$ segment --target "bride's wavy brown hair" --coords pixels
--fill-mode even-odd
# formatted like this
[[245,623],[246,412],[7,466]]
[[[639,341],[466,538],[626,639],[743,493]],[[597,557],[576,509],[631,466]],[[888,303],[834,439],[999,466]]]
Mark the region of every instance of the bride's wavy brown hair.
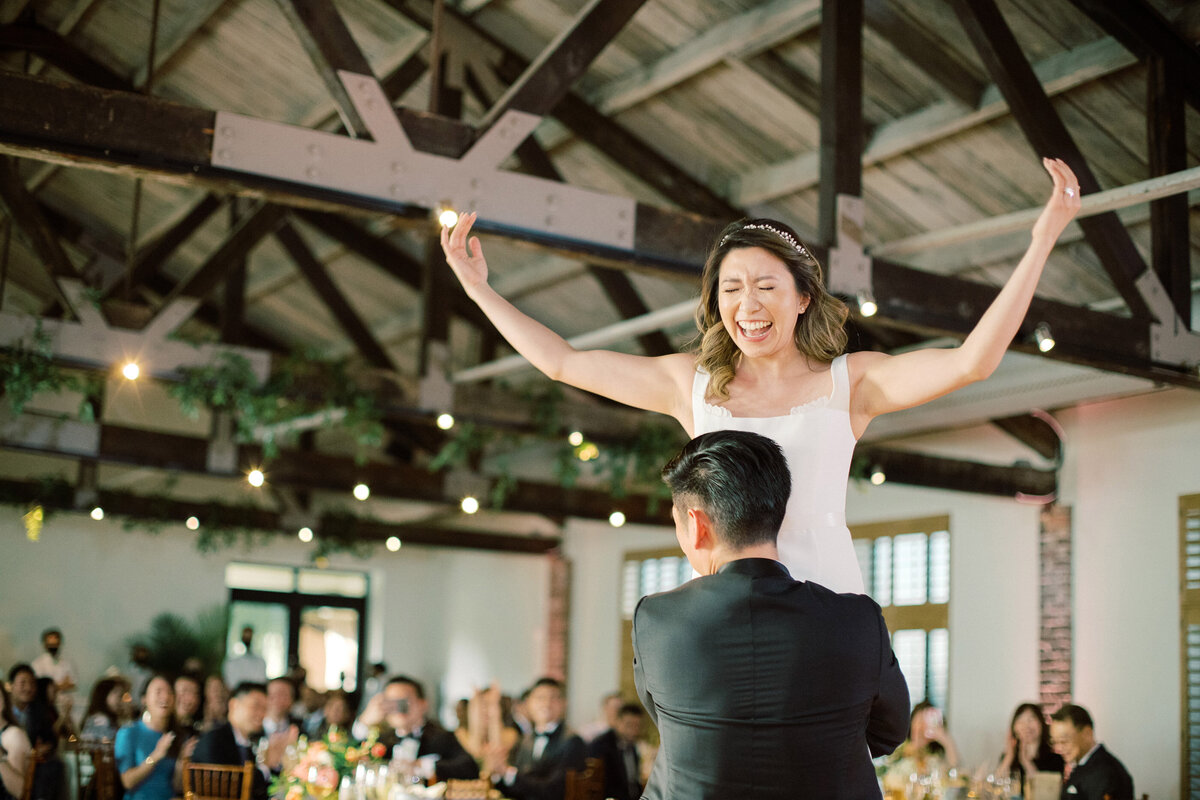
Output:
[[796,348],[806,356],[827,364],[846,349],[847,337],[844,325],[849,313],[846,304],[826,291],[820,264],[805,247],[801,251],[775,231],[782,232],[801,242],[792,228],[775,220],[760,218],[741,220],[730,224],[720,234],[709,253],[703,270],[701,295],[695,318],[699,332],[696,350],[697,364],[708,372],[710,377],[706,396],[722,401],[729,399],[728,385],[734,376],[740,351],[723,325],[719,310],[719,269],[724,258],[734,248],[759,247],[778,257],[792,275],[797,291],[809,297],[809,305],[797,321],[794,336]]

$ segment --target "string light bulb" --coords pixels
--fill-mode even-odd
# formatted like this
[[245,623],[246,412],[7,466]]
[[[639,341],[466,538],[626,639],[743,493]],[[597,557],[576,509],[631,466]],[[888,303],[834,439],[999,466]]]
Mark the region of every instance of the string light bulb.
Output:
[[92,509],[90,513],[91,518],[96,521],[100,521],[104,519],[105,514],[103,509],[98,506]]
[[263,472],[260,468],[252,468],[247,475],[247,482],[253,487],[258,488],[262,487],[265,481],[265,476]]
[[464,513],[469,514],[475,514],[479,509],[479,502],[474,496],[465,496],[461,502],[461,508]]
[[121,373],[128,381],[136,381],[140,376],[140,366],[134,361],[128,361],[122,366]]
[[455,424],[455,420],[452,414],[446,413],[441,413],[436,419],[436,424],[439,429],[444,430],[450,430]]
[[610,525],[617,528],[622,527],[626,521],[626,517],[624,513],[618,510],[615,510],[610,514],[609,519]]
[[1041,322],[1035,327],[1034,334],[1034,338],[1039,351],[1044,353],[1048,352],[1055,347],[1056,343],[1049,325],[1045,322]]
[[578,431],[572,431],[567,438],[570,445],[577,447],[583,443],[584,439],[582,432]]
[[314,535],[312,529],[306,526],[299,529],[298,534],[299,541],[307,543],[313,541]]
[[396,536],[392,536],[387,539],[385,544],[387,549],[392,552],[400,551],[402,544],[401,540]]
[[881,465],[876,465],[872,467],[869,479],[872,484],[878,486],[886,482],[886,475]]
[[200,520],[195,516],[190,516],[185,520],[185,525],[188,530],[195,531],[199,529],[200,525]]
[[871,290],[864,290],[858,293],[857,298],[860,314],[864,317],[872,317],[878,312],[878,307]]
[[448,206],[443,206],[438,209],[437,215],[439,223],[444,227],[451,228],[457,224],[459,217],[458,213],[452,208]]
[[366,501],[370,496],[370,488],[364,483],[357,483],[353,489],[353,496],[360,501]]

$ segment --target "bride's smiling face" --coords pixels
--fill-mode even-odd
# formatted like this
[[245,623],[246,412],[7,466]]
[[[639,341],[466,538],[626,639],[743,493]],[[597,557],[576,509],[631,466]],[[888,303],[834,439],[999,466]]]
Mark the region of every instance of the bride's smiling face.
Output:
[[799,317],[808,307],[809,297],[800,293],[790,272],[781,259],[759,247],[743,247],[731,250],[720,263],[717,285],[719,311],[724,328],[742,353],[751,358],[771,355],[787,348],[796,349],[794,334]]

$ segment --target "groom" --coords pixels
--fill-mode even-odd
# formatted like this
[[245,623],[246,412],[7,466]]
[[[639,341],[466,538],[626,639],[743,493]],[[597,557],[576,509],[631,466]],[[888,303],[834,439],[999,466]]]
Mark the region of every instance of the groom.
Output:
[[672,493],[677,539],[699,577],[672,591],[643,598],[635,611],[633,626],[636,683],[642,702],[658,727],[662,743],[643,797],[651,799],[879,798],[880,793],[870,758],[891,752],[908,734],[909,702],[907,687],[890,646],[889,635],[878,606],[866,596],[834,593],[818,584],[794,581],[778,559],[776,540],[792,484],[785,458],[775,442],[753,433],[720,430],[694,438],[662,471]]

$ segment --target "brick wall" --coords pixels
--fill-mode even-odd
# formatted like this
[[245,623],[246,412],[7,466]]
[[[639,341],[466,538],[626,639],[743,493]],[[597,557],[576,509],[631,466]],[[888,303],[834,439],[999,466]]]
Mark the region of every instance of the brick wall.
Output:
[[547,556],[550,560],[550,592],[547,628],[546,658],[544,675],[565,681],[567,677],[568,659],[568,639],[570,604],[571,564],[556,550]]
[[1071,553],[1071,508],[1051,504],[1045,507],[1041,515],[1039,544],[1040,606],[1040,626],[1039,689],[1041,703],[1047,714],[1051,714],[1063,704],[1071,701],[1072,632]]

